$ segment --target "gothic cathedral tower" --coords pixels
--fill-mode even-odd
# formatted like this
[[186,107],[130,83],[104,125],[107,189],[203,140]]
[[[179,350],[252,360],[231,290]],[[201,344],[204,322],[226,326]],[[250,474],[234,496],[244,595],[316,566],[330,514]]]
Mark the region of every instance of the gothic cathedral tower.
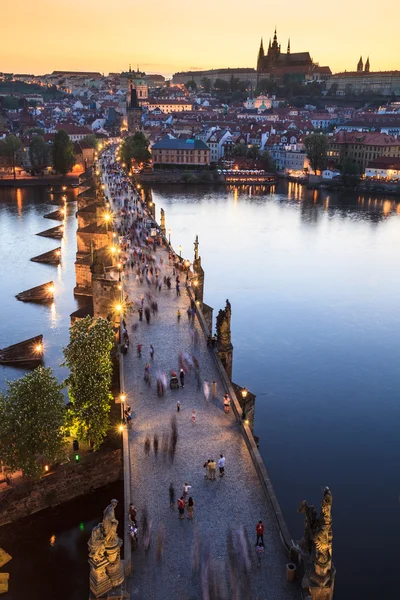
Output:
[[136,89],[134,85],[133,76],[131,71],[131,67],[129,67],[129,73],[127,94],[126,107],[127,112],[128,132],[133,135],[137,131],[142,131],[142,109],[138,102],[137,93]]

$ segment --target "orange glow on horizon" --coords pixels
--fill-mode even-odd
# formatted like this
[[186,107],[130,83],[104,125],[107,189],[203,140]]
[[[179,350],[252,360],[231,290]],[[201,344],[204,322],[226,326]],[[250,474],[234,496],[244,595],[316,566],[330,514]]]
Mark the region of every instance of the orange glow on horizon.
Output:
[[[202,6],[189,5],[182,0],[154,0],[151,11],[158,16],[152,20],[151,35],[146,27],[135,28],[135,35],[132,39],[132,22],[146,22],[149,16],[147,4],[119,0],[116,11],[111,11],[108,2],[91,0],[79,6],[79,15],[66,0],[55,3],[50,0],[36,0],[34,7],[26,0],[20,0],[16,6],[8,2],[4,3],[2,15],[4,22],[15,22],[16,9],[18,13],[16,28],[18,38],[24,42],[15,47],[15,27],[4,28],[0,41],[0,53],[2,57],[2,72],[45,74],[57,70],[85,70],[101,72],[121,72],[132,62],[148,73],[159,73],[169,76],[176,71],[230,67],[255,67],[261,35],[266,48],[276,23],[279,41],[284,52],[290,36],[292,52],[309,51],[312,58],[321,65],[329,65],[333,72],[355,69],[360,56],[370,57],[371,70],[387,70],[399,68],[400,38],[394,34],[387,43],[389,21],[396,23],[400,17],[400,3],[392,3],[389,10],[378,10],[371,0],[348,2],[340,0],[335,4],[335,15],[346,15],[340,22],[340,44],[336,31],[328,27],[315,3],[305,11],[294,0],[274,5],[272,19],[270,6],[263,0],[255,0],[247,11],[239,0],[203,1]],[[67,52],[60,40],[71,36],[72,31],[74,39],[85,39],[85,52],[76,44],[71,44]],[[99,39],[98,33],[104,29],[104,23],[108,23],[105,35]],[[171,43],[172,38],[180,43]]]

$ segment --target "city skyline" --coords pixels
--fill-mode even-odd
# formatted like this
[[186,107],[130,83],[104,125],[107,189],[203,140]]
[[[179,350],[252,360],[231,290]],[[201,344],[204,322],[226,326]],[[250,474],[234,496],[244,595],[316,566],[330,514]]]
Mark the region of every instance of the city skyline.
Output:
[[[266,46],[276,25],[279,39],[285,49],[289,37],[293,52],[309,51],[314,61],[322,65],[329,65],[333,72],[354,70],[361,54],[364,60],[369,56],[372,71],[400,69],[400,40],[395,38],[387,45],[387,13],[377,14],[371,19],[373,7],[372,0],[350,5],[343,0],[336,2],[334,16],[323,14],[317,4],[309,6],[306,14],[295,9],[294,0],[283,6],[276,6],[272,13],[263,0],[254,0],[250,11],[243,11],[243,5],[237,0],[224,0],[216,5],[210,0],[203,0],[201,12],[189,10],[182,0],[172,0],[167,4],[159,0],[153,2],[149,21],[148,8],[143,4],[133,5],[126,0],[118,0],[113,11],[105,0],[91,0],[75,9],[74,4],[63,0],[55,4],[49,0],[37,0],[33,20],[27,0],[17,0],[18,14],[18,39],[12,27],[5,30],[0,41],[0,71],[42,74],[58,70],[82,70],[106,73],[124,71],[129,63],[149,73],[159,73],[169,76],[176,71],[199,70],[216,68],[255,67],[261,36]],[[16,6],[5,6],[5,21],[15,22]],[[392,22],[400,17],[400,6],[392,6],[391,11]]]

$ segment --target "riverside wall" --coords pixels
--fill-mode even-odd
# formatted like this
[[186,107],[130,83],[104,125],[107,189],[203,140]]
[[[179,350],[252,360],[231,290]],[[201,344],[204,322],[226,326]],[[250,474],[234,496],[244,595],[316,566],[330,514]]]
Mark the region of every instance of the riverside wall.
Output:
[[0,496],[0,527],[45,509],[50,508],[91,492],[122,478],[122,454],[120,449],[105,450],[85,455],[80,463],[69,463],[61,465],[42,477],[37,481],[26,481],[22,479],[7,487]]

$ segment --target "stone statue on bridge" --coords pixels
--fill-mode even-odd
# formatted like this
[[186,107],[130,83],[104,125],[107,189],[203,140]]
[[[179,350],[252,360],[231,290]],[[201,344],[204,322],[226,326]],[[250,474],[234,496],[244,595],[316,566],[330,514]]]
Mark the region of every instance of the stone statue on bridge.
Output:
[[221,348],[228,348],[231,344],[231,332],[230,328],[231,318],[231,304],[227,298],[225,309],[221,309],[218,314],[216,320],[216,325],[218,345]]
[[[98,598],[103,597],[112,589],[120,586],[124,579],[124,574],[123,567],[120,556],[120,549],[122,545],[122,541],[117,534],[118,521],[115,517],[115,508],[118,502],[117,500],[113,499],[104,511],[102,523],[100,523],[94,527],[88,544],[89,554],[90,576],[90,589],[94,597]],[[120,595],[116,592],[115,598],[123,598],[122,591]]]
[[332,495],[329,488],[325,486],[319,518],[313,505],[308,505],[306,501],[302,502],[297,512],[304,513],[304,535],[300,543],[300,547],[303,551],[306,565],[306,573],[308,574],[310,595],[313,600],[332,600],[333,594],[335,575],[335,569],[332,563],[332,520],[331,516],[332,500]]

